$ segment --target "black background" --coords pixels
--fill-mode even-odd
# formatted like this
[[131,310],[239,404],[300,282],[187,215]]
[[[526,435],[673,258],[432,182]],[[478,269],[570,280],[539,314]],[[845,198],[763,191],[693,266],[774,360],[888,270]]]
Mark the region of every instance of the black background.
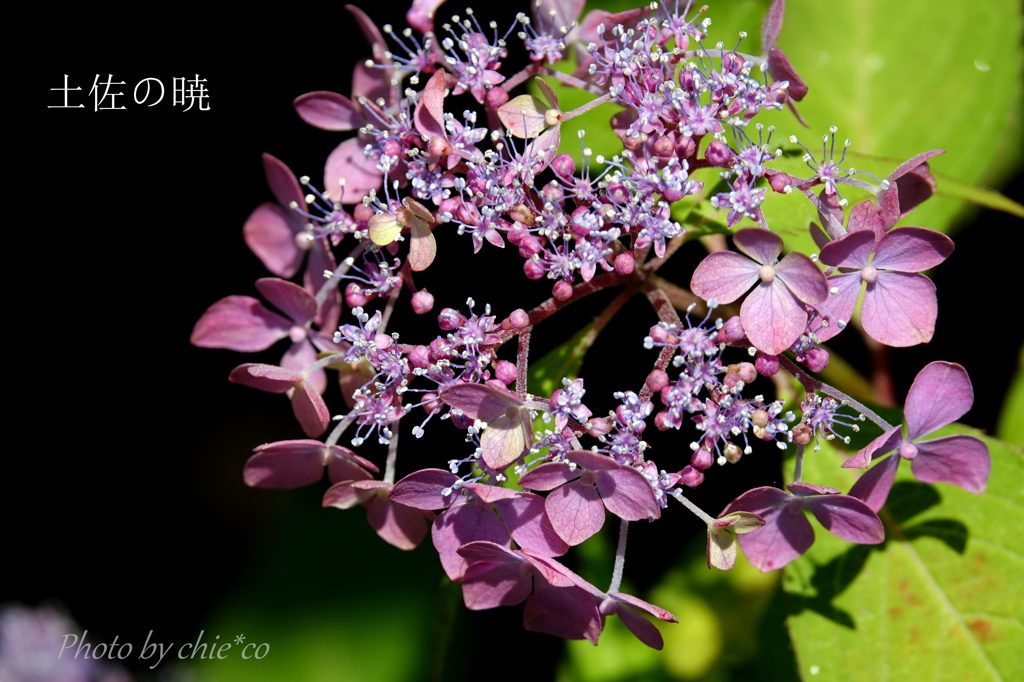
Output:
[[[348,93],[351,65],[367,53],[363,39],[340,7],[334,20],[279,16],[262,18],[259,26],[218,31],[186,21],[172,31],[109,35],[70,20],[48,40],[46,60],[29,73],[18,107],[30,120],[11,133],[17,167],[8,169],[12,272],[6,282],[15,304],[7,324],[10,395],[17,405],[7,430],[7,458],[2,474],[6,561],[0,601],[61,602],[85,628],[139,642],[154,627],[176,642],[193,637],[212,607],[232,585],[281,510],[297,498],[292,493],[249,490],[241,483],[240,468],[254,445],[301,436],[283,399],[226,383],[231,367],[252,359],[232,352],[194,348],[187,342],[192,326],[210,303],[230,294],[257,295],[251,282],[267,273],[241,240],[241,226],[255,205],[270,200],[259,156],[270,151],[300,174],[320,178],[323,160],[341,137],[302,124],[291,107],[293,97],[318,88]],[[979,212],[956,235],[957,251],[935,274],[941,305],[935,341],[926,346],[892,352],[898,394],[902,396],[919,368],[935,358],[962,363],[975,384],[975,407],[963,420],[991,432],[1015,364],[1022,333],[1008,313],[1018,305],[992,293],[999,250],[1020,242],[1020,221],[999,213]],[[482,269],[469,258],[468,239],[441,238],[439,261],[422,281],[437,296],[437,307],[462,305],[468,293],[505,315],[513,307],[529,308],[547,296],[547,285],[524,280],[513,252]],[[624,378],[637,391],[643,379],[641,340],[653,318],[641,305],[632,305],[615,321],[587,359],[606,379],[588,382],[588,394],[605,409]],[[676,554],[656,538],[698,532],[698,525],[675,509],[667,521],[637,532],[626,569],[640,587],[651,583]],[[558,654],[555,638],[520,633],[518,613],[505,608],[492,614],[472,614],[512,645],[525,640],[540,657]],[[714,512],[751,482],[776,483],[778,462],[763,461],[697,499]],[[183,111],[171,105],[171,78],[196,75],[208,81],[210,111]],[[88,92],[97,73],[123,82],[125,111],[94,111]],[[130,101],[135,82],[157,76],[169,88],[165,101],[149,109]],[[560,342],[610,299],[605,297],[587,305],[536,350]],[[64,73],[85,109],[57,110]],[[370,576],[404,569],[397,549],[382,563],[365,567]],[[700,255],[684,252],[673,266],[682,280]],[[373,15],[402,26],[401,15],[374,8]],[[275,363],[283,346],[254,357]],[[441,454],[428,464],[406,461],[408,469],[442,464]],[[1005,191],[1021,200],[1019,176]],[[865,367],[861,351],[848,348],[849,358]]]

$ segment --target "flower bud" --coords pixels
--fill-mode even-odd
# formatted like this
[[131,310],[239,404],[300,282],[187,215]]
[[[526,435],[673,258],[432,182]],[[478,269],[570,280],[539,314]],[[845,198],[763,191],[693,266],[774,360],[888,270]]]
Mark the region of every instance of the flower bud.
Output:
[[426,369],[430,364],[430,351],[425,345],[417,345],[410,352],[407,357],[413,368]]
[[543,268],[537,263],[531,260],[527,260],[523,265],[524,273],[528,279],[535,280],[543,278],[546,274]]
[[807,445],[810,441],[813,434],[812,428],[806,424],[800,423],[792,429],[792,441],[799,445]]
[[739,316],[734,316],[725,322],[723,329],[726,333],[729,339],[735,341],[744,338],[745,332],[741,320]]
[[755,365],[749,362],[742,362],[740,363],[729,366],[729,371],[734,372],[746,383],[752,383],[757,376]]
[[360,203],[356,205],[353,211],[353,217],[358,222],[368,222],[369,220],[375,213],[374,209],[369,206]]
[[432,310],[434,303],[434,298],[427,290],[423,289],[412,296],[411,303],[412,307],[415,313],[419,315],[426,314]]
[[431,363],[443,359],[448,359],[452,356],[451,347],[451,343],[447,339],[437,338],[430,343],[429,347]]
[[652,144],[654,153],[659,157],[664,158],[668,158],[675,155],[675,143],[671,135],[659,135],[653,145]]
[[656,428],[660,431],[666,431],[672,428],[672,424],[668,421],[670,417],[669,412],[666,410],[655,415],[654,423]]
[[658,369],[653,369],[646,379],[645,383],[652,391],[657,392],[665,388],[669,383],[669,376],[665,371]]
[[576,168],[573,157],[566,152],[555,157],[551,164],[552,169],[559,175],[564,178],[572,177],[575,172]]
[[512,327],[516,329],[524,329],[530,325],[530,319],[528,313],[521,308],[512,312],[509,317],[510,322]]
[[736,463],[743,457],[743,450],[737,445],[730,442],[724,449],[723,454],[727,461],[732,464]]
[[559,301],[567,301],[573,294],[573,289],[572,285],[564,280],[560,280],[552,287],[552,294],[555,299]]
[[828,366],[829,360],[829,352],[822,348],[813,348],[802,354],[801,361],[805,363],[810,370],[814,372],[820,372]]
[[486,92],[485,102],[488,107],[496,109],[502,106],[508,102],[509,96],[506,90],[499,86],[495,86]]
[[461,314],[457,310],[450,308],[444,308],[438,316],[438,323],[441,330],[446,331],[450,331],[454,330],[460,326],[462,318]]
[[635,264],[635,259],[631,252],[626,251],[617,255],[614,260],[614,266],[616,273],[623,276],[631,274],[633,272]]
[[753,425],[759,428],[764,428],[767,424],[770,418],[770,416],[766,410],[762,409],[758,409],[752,413],[751,418]]
[[608,418],[600,417],[602,418],[593,418],[588,421],[585,426],[589,435],[596,438],[599,438],[608,434],[611,432],[611,424]]
[[784,173],[773,173],[768,177],[769,184],[774,191],[780,193],[788,193],[792,188],[801,183],[800,179]]
[[688,465],[681,471],[681,481],[687,486],[693,488],[699,486],[704,480],[704,476],[702,472]]
[[710,451],[703,447],[701,447],[692,454],[691,459],[691,465],[695,468],[702,471],[710,468],[714,462],[714,458]]
[[759,354],[755,361],[754,365],[757,372],[763,376],[772,376],[779,371],[779,364],[778,357],[774,355]]
[[495,375],[496,379],[506,385],[511,383],[517,379],[517,369],[515,364],[505,360],[500,360],[495,367]]
[[676,154],[681,159],[687,159],[693,156],[696,152],[696,144],[692,137],[686,136],[680,136],[676,144]]
[[732,152],[727,145],[717,140],[713,140],[708,146],[705,152],[705,158],[710,165],[716,167],[724,167],[728,166],[733,156]]

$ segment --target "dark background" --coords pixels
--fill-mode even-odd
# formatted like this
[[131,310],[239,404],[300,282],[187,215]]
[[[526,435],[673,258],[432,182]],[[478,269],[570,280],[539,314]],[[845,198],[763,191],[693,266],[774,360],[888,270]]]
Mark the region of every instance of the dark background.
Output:
[[[248,360],[277,362],[284,345],[255,356],[194,348],[187,342],[192,326],[210,303],[230,294],[257,295],[251,282],[267,273],[241,240],[241,226],[255,205],[273,199],[265,184],[259,153],[274,153],[296,172],[319,180],[324,158],[343,137],[306,126],[289,104],[296,95],[320,88],[348,94],[351,65],[369,50],[344,12],[338,21],[298,26],[275,16],[257,30],[219,35],[185,23],[172,35],[145,33],[110,44],[71,22],[50,43],[47,68],[38,67],[20,105],[30,118],[12,142],[25,151],[7,177],[15,247],[8,255],[17,275],[7,280],[16,305],[8,326],[13,398],[19,405],[9,426],[8,455],[2,476],[6,566],[0,601],[60,602],[84,628],[126,641],[141,641],[155,627],[166,642],[192,639],[218,601],[231,590],[283,512],[297,504],[315,506],[322,489],[290,492],[248,490],[241,482],[241,467],[256,444],[301,436],[284,399],[226,383],[231,367]],[[969,370],[976,390],[975,408],[962,420],[991,432],[1015,365],[1022,332],[1006,314],[1018,305],[993,293],[994,250],[1020,244],[1021,221],[996,212],[975,212],[956,234],[957,251],[934,275],[942,305],[934,342],[891,354],[900,398],[919,369],[935,358],[959,362]],[[439,262],[418,283],[431,289],[440,307],[461,307],[468,293],[505,315],[514,307],[529,308],[547,296],[547,285],[524,280],[519,257],[507,252],[483,269],[470,256],[469,240],[441,237]],[[635,300],[611,325],[586,360],[606,381],[588,379],[588,397],[602,410],[611,406],[609,391],[640,386],[648,358],[639,343],[654,318]],[[626,571],[639,587],[650,585],[677,553],[657,538],[683,538],[702,529],[676,508],[662,523],[635,531]],[[460,616],[467,637],[483,628],[509,646],[529,645],[541,663],[559,655],[557,639],[521,632],[518,608]],[[383,547],[359,558],[369,589],[415,569],[442,574],[428,546],[408,555]],[[778,461],[765,457],[695,497],[714,512],[748,485],[777,483]],[[210,111],[184,111],[171,106],[171,78],[196,75],[208,81]],[[88,92],[97,73],[123,82],[125,111],[94,111]],[[537,353],[563,340],[612,298],[609,294],[582,306],[544,340],[539,329]],[[163,102],[149,109],[131,102],[131,89],[145,77],[159,77],[169,89]],[[400,471],[441,464],[452,454],[427,440],[422,447],[431,457],[400,459]],[[57,110],[64,73],[85,109]],[[347,556],[344,535],[324,539],[341,558]],[[700,254],[680,253],[679,279]],[[374,17],[402,26],[401,16],[374,10]],[[847,357],[865,369],[863,352],[851,346]],[[1021,201],[1019,175],[1004,191]],[[363,523],[359,547],[377,540]],[[321,511],[329,528],[339,511]]]

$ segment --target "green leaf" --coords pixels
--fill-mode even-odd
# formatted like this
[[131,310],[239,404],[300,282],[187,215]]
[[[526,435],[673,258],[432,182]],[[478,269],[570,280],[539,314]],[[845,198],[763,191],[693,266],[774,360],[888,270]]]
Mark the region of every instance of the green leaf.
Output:
[[1001,414],[997,431],[1001,438],[1019,447],[1024,447],[1024,345],[1019,354],[1017,371],[1007,395]]
[[[887,540],[878,547],[851,545],[816,527],[816,542],[808,553],[785,569],[784,590],[790,595],[788,623],[804,680],[853,680],[916,679],[969,681],[1024,679],[1024,583],[1020,579],[1024,566],[1024,460],[1018,449],[960,424],[941,429],[937,435],[970,434],[985,439],[993,458],[987,493],[977,496],[950,485],[928,485],[917,482],[903,462],[887,504],[880,515],[886,524]],[[856,475],[838,467],[843,454],[829,445],[819,453],[807,453],[804,480],[847,489]]]
[[[931,149],[945,149],[947,153],[930,161],[933,170],[960,183],[938,181],[941,194],[924,203],[905,222],[946,231],[963,208],[963,201],[984,197],[959,190],[993,180],[993,165],[1005,173],[1020,160],[1020,105],[1020,85],[1022,70],[1020,4],[1015,0],[987,0],[978,4],[949,0],[908,0],[896,3],[879,0],[847,0],[825,3],[814,0],[789,0],[779,44],[810,88],[808,96],[797,106],[811,128],[803,129],[788,111],[770,112],[757,120],[778,126],[774,145],[795,134],[820,157],[820,140],[831,124],[839,127],[838,140],[852,139],[852,152],[904,159]],[[793,198],[773,194],[764,204],[772,226],[782,223],[777,212]],[[844,164],[885,176],[895,164],[855,159]],[[715,20],[711,40],[730,40],[720,36],[718,15],[725,10],[712,5],[710,14]],[[806,221],[789,226],[786,213],[787,229],[806,231]],[[809,240],[798,244],[786,243],[789,248],[808,248]]]

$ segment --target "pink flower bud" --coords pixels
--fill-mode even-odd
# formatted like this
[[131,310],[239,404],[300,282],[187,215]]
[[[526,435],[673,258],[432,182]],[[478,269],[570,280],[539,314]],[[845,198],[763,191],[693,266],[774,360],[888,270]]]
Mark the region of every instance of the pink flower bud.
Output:
[[705,158],[711,166],[720,167],[725,167],[729,165],[732,159],[733,155],[731,151],[727,145],[717,140],[713,140],[708,146],[705,152]]
[[523,268],[525,274],[528,279],[535,280],[543,278],[545,275],[544,269],[537,263],[531,260],[527,260],[524,264]]
[[729,339],[735,341],[744,338],[745,332],[741,320],[739,316],[735,316],[726,321],[723,328]]
[[749,362],[742,362],[735,365],[730,366],[730,370],[733,371],[731,368],[735,367],[735,371],[745,383],[752,383],[757,376],[755,365]]
[[433,362],[443,359],[448,359],[452,356],[450,343],[447,339],[437,338],[431,342],[429,347],[430,355],[430,360]]
[[367,222],[375,214],[375,210],[369,206],[360,203],[356,205],[353,211],[353,217],[358,222]]
[[573,157],[569,153],[564,153],[559,155],[552,161],[551,166],[555,173],[565,178],[572,176],[575,172],[576,168]]
[[496,379],[506,385],[510,384],[517,379],[517,370],[516,365],[506,360],[503,360],[498,362],[495,368],[495,375]]
[[461,314],[458,311],[451,308],[444,308],[438,316],[438,323],[441,330],[446,331],[451,331],[457,328],[461,324],[462,318]]
[[682,159],[686,159],[692,157],[696,152],[696,144],[692,137],[682,136],[678,140],[676,145],[677,151],[677,156]]
[[434,303],[434,298],[427,290],[423,289],[412,296],[411,303],[412,307],[415,313],[420,315],[428,313],[432,310]]
[[654,423],[656,428],[660,431],[665,431],[673,428],[668,420],[670,416],[668,410],[660,412],[655,415]]
[[693,467],[702,471],[710,468],[714,462],[714,458],[710,451],[703,447],[701,447],[691,455],[691,464]]
[[799,359],[806,364],[809,369],[814,372],[820,372],[828,366],[829,360],[829,352],[822,348],[813,348],[802,354]]
[[723,454],[728,462],[734,464],[740,460],[743,454],[742,449],[737,445],[733,443],[729,443],[724,449]]
[[509,317],[510,322],[513,328],[518,329],[524,329],[530,325],[530,319],[528,313],[521,308],[512,312]]
[[813,432],[812,428],[806,424],[802,423],[793,428],[792,433],[793,442],[802,445],[806,445],[810,442]]
[[416,345],[407,356],[412,367],[424,369],[430,366],[430,351],[425,345]]
[[615,256],[614,265],[616,273],[623,276],[631,274],[634,270],[635,264],[635,259],[631,252],[626,251]]
[[675,143],[671,135],[660,135],[653,144],[653,149],[656,155],[663,158],[668,158],[675,155]]
[[495,86],[488,91],[485,98],[486,105],[491,108],[499,108],[508,102],[509,96],[506,90],[499,86]]
[[785,193],[797,185],[801,183],[801,180],[793,176],[783,173],[774,173],[769,176],[769,184],[774,191],[780,193]]
[[564,280],[560,280],[552,287],[552,294],[555,299],[561,301],[569,300],[573,294],[573,289],[572,285]]
[[611,424],[609,419],[603,417],[601,418],[593,418],[588,421],[585,426],[589,435],[593,437],[598,438],[607,435],[611,432]]
[[704,480],[704,476],[702,472],[688,465],[681,471],[681,481],[687,486],[692,488],[700,485]]
[[779,371],[779,364],[778,357],[774,355],[759,354],[755,361],[755,368],[757,372],[763,376],[772,376]]
[[658,369],[653,369],[646,379],[645,384],[653,391],[658,392],[668,386],[669,382],[669,376],[665,371]]

